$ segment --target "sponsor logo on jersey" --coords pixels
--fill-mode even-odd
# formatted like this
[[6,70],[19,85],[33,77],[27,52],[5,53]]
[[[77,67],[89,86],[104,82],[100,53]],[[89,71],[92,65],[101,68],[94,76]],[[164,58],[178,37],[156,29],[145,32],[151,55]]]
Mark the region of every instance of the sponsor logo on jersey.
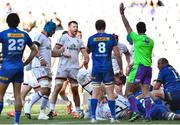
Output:
[[0,76],[0,80],[4,80],[7,81],[9,79],[6,77]]
[[77,50],[78,52],[78,49],[75,44],[71,44],[73,45],[69,45],[71,46],[66,48],[68,49],[71,50]]
[[110,39],[110,37],[97,37],[93,38],[94,43],[95,42],[102,41],[109,41]]
[[24,34],[20,33],[8,33],[8,37],[15,38],[23,38],[24,36]]

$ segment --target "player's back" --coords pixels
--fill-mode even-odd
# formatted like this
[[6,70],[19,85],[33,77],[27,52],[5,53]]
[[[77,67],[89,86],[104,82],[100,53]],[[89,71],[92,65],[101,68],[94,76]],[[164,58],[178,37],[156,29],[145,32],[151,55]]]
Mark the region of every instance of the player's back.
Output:
[[1,32],[0,37],[0,41],[2,44],[2,50],[3,58],[2,67],[8,69],[12,69],[21,68],[23,67],[22,58],[24,50],[24,49],[27,43],[30,46],[32,43],[32,41],[28,35],[28,34],[16,28],[11,28],[6,30],[5,30]]
[[179,73],[170,65],[166,65],[168,66],[163,67],[160,71],[158,78],[159,79],[163,81],[165,83],[163,83],[164,85],[165,90],[166,88],[171,89],[171,88],[173,89],[178,87],[179,89],[180,87],[180,78]]
[[143,64],[145,66],[151,66],[152,64],[152,53],[154,46],[154,42],[151,38],[144,34],[139,35],[134,32],[131,32],[130,37],[132,38],[134,45],[134,64],[138,64],[136,65]]
[[95,71],[108,71],[112,69],[112,67],[111,54],[114,46],[117,45],[117,41],[116,43],[114,36],[113,38],[113,35],[105,33],[96,33],[96,34],[90,37],[88,41],[88,49],[89,47],[92,53],[93,67],[94,72]]

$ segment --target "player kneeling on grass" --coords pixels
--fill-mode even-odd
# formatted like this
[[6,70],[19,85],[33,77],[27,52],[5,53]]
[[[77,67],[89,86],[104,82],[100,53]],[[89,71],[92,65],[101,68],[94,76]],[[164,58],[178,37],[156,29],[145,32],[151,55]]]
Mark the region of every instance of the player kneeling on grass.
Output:
[[[155,80],[154,90],[153,90],[152,94],[154,98],[154,99],[158,99],[158,98],[162,99],[167,102],[170,106],[170,108],[173,112],[177,112],[177,114],[180,109],[180,77],[178,72],[171,66],[166,58],[160,58],[158,61],[159,74],[157,80]],[[160,88],[162,84],[164,89],[160,89]]]

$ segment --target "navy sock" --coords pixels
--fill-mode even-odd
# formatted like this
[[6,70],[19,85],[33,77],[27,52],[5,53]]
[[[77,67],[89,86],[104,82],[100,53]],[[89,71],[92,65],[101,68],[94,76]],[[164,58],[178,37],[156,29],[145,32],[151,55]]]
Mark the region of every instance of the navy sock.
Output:
[[111,117],[114,119],[116,119],[115,106],[115,100],[108,100],[108,104],[111,112]]
[[91,99],[91,118],[96,118],[96,109],[98,100],[96,99]]
[[19,124],[20,117],[21,115],[21,111],[15,111],[14,124]]

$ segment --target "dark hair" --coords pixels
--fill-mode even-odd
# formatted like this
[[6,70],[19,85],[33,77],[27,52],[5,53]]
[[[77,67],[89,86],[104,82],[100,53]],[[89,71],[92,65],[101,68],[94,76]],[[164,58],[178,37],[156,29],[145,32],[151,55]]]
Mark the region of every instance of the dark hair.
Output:
[[158,63],[165,64],[165,65],[170,63],[168,61],[166,58],[160,58],[158,61]]
[[79,24],[75,21],[71,21],[68,23],[68,27],[69,26],[73,23],[78,25]]
[[20,21],[19,16],[15,13],[11,13],[7,16],[6,21],[7,23],[10,28],[15,28],[19,25]]
[[69,32],[67,31],[63,31],[62,34],[63,35]]
[[95,24],[96,30],[105,30],[106,26],[106,24],[104,20],[100,19],[101,20],[97,20]]
[[119,36],[114,33],[112,34],[117,42],[119,41]]
[[136,26],[138,33],[145,33],[146,31],[146,24],[143,22],[139,22],[139,24],[138,22]]

